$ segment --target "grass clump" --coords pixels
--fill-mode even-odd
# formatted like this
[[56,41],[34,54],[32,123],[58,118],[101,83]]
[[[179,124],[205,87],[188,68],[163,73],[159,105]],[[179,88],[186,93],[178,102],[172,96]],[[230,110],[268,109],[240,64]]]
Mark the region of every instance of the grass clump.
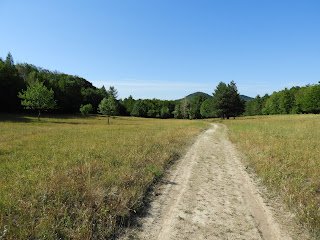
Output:
[[44,117],[39,123],[36,118],[16,115],[0,115],[0,234],[5,233],[5,239],[104,239],[112,237],[128,219],[131,213],[136,211],[141,205],[145,192],[155,179],[161,176],[167,164],[181,155],[191,141],[207,125],[195,121],[181,120],[169,120],[117,117],[112,121],[111,125],[107,125],[104,117],[98,116],[91,116],[85,119],[76,116],[62,117]]
[[297,212],[299,220],[307,226],[315,235],[320,236],[320,158],[320,130],[319,125],[320,119],[320,115],[287,115],[283,116],[267,116],[240,118],[236,120],[222,122],[228,126],[230,139],[238,145],[242,152],[247,155],[249,164],[268,186],[278,192],[289,206]]

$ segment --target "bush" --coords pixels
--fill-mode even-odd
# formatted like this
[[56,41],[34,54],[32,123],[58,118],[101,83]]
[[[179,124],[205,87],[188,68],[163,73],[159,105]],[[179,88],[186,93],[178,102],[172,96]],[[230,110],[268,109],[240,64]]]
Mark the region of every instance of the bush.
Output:
[[80,111],[83,116],[87,116],[89,113],[90,112],[94,111],[93,110],[93,108],[91,104],[87,104],[85,105],[81,105],[80,107]]

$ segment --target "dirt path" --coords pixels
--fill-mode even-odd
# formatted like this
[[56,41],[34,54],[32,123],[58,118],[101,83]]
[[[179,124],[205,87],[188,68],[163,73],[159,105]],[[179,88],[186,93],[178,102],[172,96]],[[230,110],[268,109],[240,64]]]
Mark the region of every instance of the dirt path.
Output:
[[156,189],[154,200],[150,204],[147,215],[140,219],[141,227],[125,237],[127,239],[201,239],[292,239],[284,228],[276,222],[269,207],[267,207],[257,188],[240,161],[234,146],[226,139],[227,130],[224,125],[213,124],[211,128],[199,136],[187,154],[168,173],[163,184]]

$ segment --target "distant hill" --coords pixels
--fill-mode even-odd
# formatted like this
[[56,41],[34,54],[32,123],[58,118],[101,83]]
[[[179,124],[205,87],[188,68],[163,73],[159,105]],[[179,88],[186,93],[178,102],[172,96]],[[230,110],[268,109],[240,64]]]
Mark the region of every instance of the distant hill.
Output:
[[[213,96],[206,93],[200,92],[196,92],[191,94],[190,94],[185,97],[186,98],[191,102],[193,102],[193,99],[198,96],[201,95],[207,98],[211,98]],[[252,98],[244,95],[240,95],[240,98],[246,101],[254,99]],[[180,101],[183,99],[177,99],[179,100],[174,100],[176,101]]]
[[249,97],[245,95],[240,95],[240,98],[243,100],[248,101],[254,99],[251,97]]
[[[204,96],[204,97],[208,98],[212,97],[211,95],[201,92],[197,92],[190,94],[185,97],[186,98],[191,102],[193,102],[194,98],[200,95]],[[176,100],[179,101],[183,99],[178,99],[180,100]]]

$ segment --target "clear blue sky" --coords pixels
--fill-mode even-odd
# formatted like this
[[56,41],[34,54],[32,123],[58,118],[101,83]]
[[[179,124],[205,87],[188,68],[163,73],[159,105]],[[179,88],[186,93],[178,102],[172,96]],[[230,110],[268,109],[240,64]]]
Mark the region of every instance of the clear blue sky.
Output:
[[227,83],[234,79],[240,93],[253,97],[295,86],[318,83],[320,77],[320,1],[294,0],[147,0],[80,1],[58,0],[53,1],[33,0],[28,1],[0,0],[1,31],[0,40],[0,57],[5,58],[8,52],[12,53],[15,62],[26,62],[45,68],[83,77],[98,87],[113,85],[118,91],[121,98],[131,95],[135,98],[177,99],[196,91],[201,91],[211,94],[220,81]]

